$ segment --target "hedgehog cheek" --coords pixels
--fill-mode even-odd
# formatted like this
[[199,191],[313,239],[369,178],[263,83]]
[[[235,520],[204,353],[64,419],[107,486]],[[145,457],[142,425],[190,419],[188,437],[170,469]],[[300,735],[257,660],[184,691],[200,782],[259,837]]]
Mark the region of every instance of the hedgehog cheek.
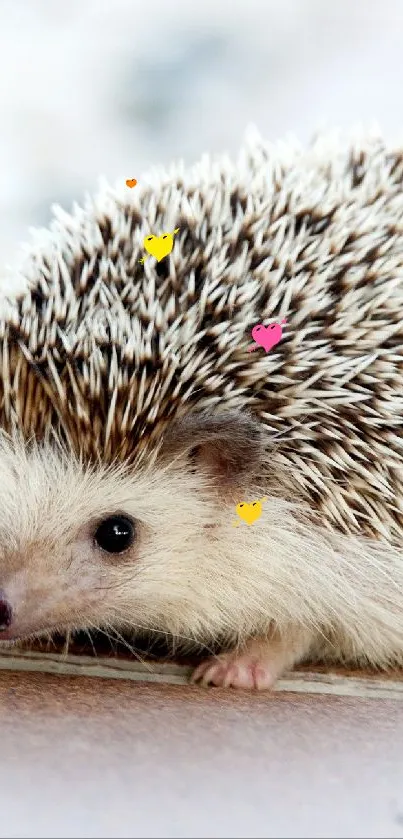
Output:
[[207,472],[220,484],[227,489],[243,489],[259,475],[264,455],[263,435],[259,423],[248,414],[234,411],[217,414],[195,413],[187,415],[173,424],[163,442],[162,456],[172,459],[182,454],[192,467]]

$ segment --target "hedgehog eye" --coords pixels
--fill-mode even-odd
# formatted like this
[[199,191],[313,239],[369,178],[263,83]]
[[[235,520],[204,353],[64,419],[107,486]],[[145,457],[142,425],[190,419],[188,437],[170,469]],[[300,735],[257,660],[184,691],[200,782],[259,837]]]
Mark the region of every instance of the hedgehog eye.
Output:
[[147,241],[152,241],[152,240],[154,237],[155,236],[151,236],[147,238]]
[[166,235],[163,235],[162,239],[163,237],[163,239],[167,238],[167,234],[164,234]]
[[98,526],[94,536],[94,540],[97,546],[107,553],[114,554],[121,554],[130,548],[134,541],[135,537],[135,526],[133,521],[127,517],[122,515],[115,515],[104,519]]

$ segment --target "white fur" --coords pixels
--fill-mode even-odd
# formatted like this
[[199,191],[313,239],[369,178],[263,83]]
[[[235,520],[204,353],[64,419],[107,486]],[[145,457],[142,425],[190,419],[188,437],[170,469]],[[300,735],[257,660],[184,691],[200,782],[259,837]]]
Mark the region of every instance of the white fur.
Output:
[[[292,504],[271,496],[263,506],[262,517],[253,525],[234,527],[235,499],[211,489],[208,480],[187,470],[180,458],[167,466],[156,465],[133,473],[121,467],[88,469],[50,442],[42,448],[34,444],[28,452],[22,443],[3,437],[0,450],[0,526],[1,586],[15,611],[14,633],[21,635],[41,634],[46,630],[115,626],[126,631],[141,628],[167,633],[186,645],[189,640],[207,644],[221,636],[240,648],[253,636],[268,640],[273,633],[292,649],[296,636],[305,638],[295,657],[302,658],[311,651],[318,657],[344,659],[383,667],[403,661],[403,553],[383,542],[343,536],[317,527]],[[139,522],[137,544],[126,554],[115,557],[104,554],[91,541],[95,524],[102,516],[119,511],[131,515]],[[250,499],[262,495],[262,486],[250,486]]]

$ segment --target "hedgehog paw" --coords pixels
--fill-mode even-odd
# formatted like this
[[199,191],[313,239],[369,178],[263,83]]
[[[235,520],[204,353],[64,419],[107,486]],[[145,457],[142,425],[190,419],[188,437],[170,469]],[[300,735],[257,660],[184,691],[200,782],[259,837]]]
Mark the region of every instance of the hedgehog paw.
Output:
[[259,641],[255,640],[249,642],[243,651],[235,652],[230,652],[208,659],[197,667],[192,676],[192,682],[207,686],[211,685],[223,687],[229,687],[253,690],[267,690],[271,689],[280,675],[286,670],[306,655],[312,643],[312,637],[310,633],[297,631],[286,638]]
[[258,690],[271,689],[276,679],[276,675],[266,661],[260,661],[249,654],[236,656],[230,655],[208,660],[197,667],[192,678],[192,682],[197,682],[206,687],[210,685],[229,688],[254,689]]

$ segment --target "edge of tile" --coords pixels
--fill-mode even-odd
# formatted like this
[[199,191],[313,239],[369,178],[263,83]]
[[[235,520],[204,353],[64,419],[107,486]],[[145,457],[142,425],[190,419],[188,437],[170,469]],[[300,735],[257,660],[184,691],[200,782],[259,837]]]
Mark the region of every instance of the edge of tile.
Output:
[[[142,662],[103,657],[95,658],[91,656],[9,649],[0,653],[0,670],[32,672],[43,672],[52,674],[80,676],[145,682],[188,685],[192,667],[168,662]],[[275,692],[288,692],[310,694],[321,694],[356,697],[394,699],[403,701],[403,674],[402,680],[386,677],[346,675],[330,672],[301,671],[297,670],[286,674],[275,686]]]

